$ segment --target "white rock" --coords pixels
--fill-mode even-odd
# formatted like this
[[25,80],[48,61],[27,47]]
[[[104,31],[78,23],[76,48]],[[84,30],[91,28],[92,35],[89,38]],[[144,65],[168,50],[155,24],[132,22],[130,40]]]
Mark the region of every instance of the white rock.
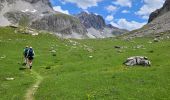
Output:
[[31,35],[35,36],[39,35],[39,33],[34,33]]
[[93,58],[93,56],[89,56],[89,58]]
[[56,51],[54,50],[50,51],[53,53],[56,53]]
[[9,81],[14,80],[14,78],[7,78],[5,79]]
[[0,58],[2,59],[6,58],[6,56],[1,56]]
[[37,10],[35,9],[30,12],[34,13],[38,11]]

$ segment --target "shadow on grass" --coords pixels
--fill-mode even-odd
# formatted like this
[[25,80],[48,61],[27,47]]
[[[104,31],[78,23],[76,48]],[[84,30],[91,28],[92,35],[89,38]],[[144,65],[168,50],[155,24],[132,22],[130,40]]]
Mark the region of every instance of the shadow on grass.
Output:
[[20,67],[19,70],[26,70],[28,68],[24,67]]
[[17,63],[22,66],[18,68],[20,69],[18,70],[26,70],[27,68],[25,63]]

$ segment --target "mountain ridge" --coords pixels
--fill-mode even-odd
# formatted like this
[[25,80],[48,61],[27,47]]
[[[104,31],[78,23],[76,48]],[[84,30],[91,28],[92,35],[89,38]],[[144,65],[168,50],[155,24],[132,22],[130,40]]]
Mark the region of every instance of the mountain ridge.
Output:
[[[116,28],[111,25],[106,25],[104,18],[102,16],[93,14],[88,14],[83,12],[78,15],[81,15],[82,13],[86,14],[82,16],[81,17],[69,15],[64,14],[60,12],[54,11],[52,6],[51,5],[49,0],[0,0],[0,26],[8,26],[12,24],[17,26],[20,25],[26,27],[32,28],[37,30],[41,30],[53,33],[61,37],[66,38],[77,38],[81,39],[86,38],[99,38],[114,37],[116,33],[117,34],[121,34],[127,31]],[[85,16],[85,19],[82,19],[83,16]]]

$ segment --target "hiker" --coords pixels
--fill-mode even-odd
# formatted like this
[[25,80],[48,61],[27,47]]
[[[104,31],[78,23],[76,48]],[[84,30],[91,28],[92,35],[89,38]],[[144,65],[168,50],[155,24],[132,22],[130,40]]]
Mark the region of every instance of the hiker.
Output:
[[33,48],[31,47],[30,47],[27,53],[28,63],[29,66],[31,70],[32,67],[32,62],[34,58],[35,53],[34,52]]
[[29,49],[29,48],[30,47],[26,46],[23,53],[24,58],[24,62],[23,65],[26,65],[28,62],[27,53]]

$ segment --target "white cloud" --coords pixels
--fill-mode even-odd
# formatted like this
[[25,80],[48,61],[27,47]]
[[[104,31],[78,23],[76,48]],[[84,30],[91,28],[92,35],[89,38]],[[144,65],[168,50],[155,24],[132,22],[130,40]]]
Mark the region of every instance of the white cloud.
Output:
[[146,24],[146,22],[141,23],[134,21],[127,21],[126,19],[122,18],[120,19],[116,22],[111,22],[112,25],[119,28],[124,29],[131,30],[129,31],[134,30],[140,28]]
[[73,3],[77,5],[79,8],[86,9],[90,7],[97,6],[98,6],[98,2],[101,2],[103,0],[62,0],[65,2]]
[[136,15],[142,16],[142,18],[147,19],[149,18],[150,13],[156,10],[157,9],[162,7],[164,2],[166,1],[164,0],[143,0],[144,4],[140,9],[140,10],[136,12]]
[[110,5],[106,7],[106,10],[109,12],[113,12],[118,9],[116,8],[118,7],[112,6],[114,5]]
[[129,13],[131,12],[127,10],[123,10],[122,13]]
[[124,7],[132,7],[132,0],[117,0],[113,2],[116,6],[117,5]]
[[114,19],[113,15],[109,15],[105,18],[107,22],[108,20],[109,22],[113,20]]
[[65,14],[68,14],[69,16],[69,11],[68,10],[64,10],[60,7],[62,6],[55,6],[52,8],[56,11],[61,12]]

